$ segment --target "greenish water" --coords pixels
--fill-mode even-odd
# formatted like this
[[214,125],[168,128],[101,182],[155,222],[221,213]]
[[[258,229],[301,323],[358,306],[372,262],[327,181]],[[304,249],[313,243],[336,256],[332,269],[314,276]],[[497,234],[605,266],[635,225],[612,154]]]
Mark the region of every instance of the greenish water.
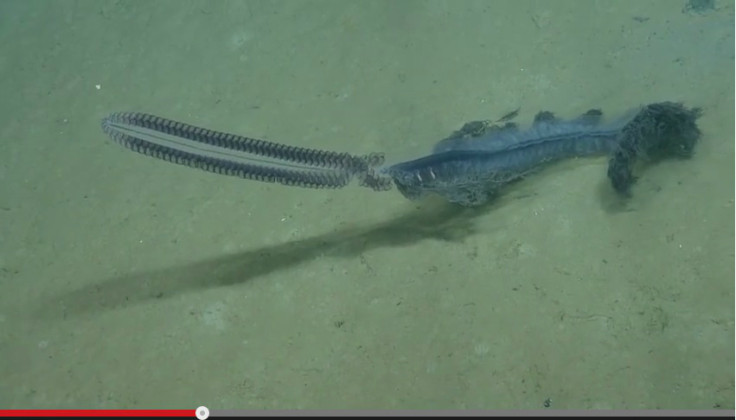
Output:
[[[714,9],[693,10],[683,1],[183,1],[20,0],[0,2],[0,218],[0,406],[10,408],[143,408],[160,407],[228,409],[544,409],[622,409],[734,407],[734,3],[716,0]],[[692,160],[665,162],[647,170],[627,203],[616,201],[605,179],[606,159],[577,159],[522,182],[487,209],[460,211],[433,199],[411,203],[395,191],[379,193],[356,187],[336,191],[306,190],[219,176],[142,157],[110,142],[100,130],[99,120],[114,110],[147,112],[206,127],[297,145],[362,154],[382,150],[392,159],[419,156],[466,121],[498,117],[521,106],[518,122],[527,124],[540,109],[570,117],[596,107],[613,116],[635,106],[666,100],[703,107],[702,139]]]

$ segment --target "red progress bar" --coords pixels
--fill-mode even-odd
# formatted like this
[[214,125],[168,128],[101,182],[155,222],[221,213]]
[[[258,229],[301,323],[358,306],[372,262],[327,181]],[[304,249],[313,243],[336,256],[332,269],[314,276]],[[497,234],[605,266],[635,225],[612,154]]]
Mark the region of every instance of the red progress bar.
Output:
[[188,410],[0,410],[0,418],[5,417],[196,417],[195,410],[190,409]]

